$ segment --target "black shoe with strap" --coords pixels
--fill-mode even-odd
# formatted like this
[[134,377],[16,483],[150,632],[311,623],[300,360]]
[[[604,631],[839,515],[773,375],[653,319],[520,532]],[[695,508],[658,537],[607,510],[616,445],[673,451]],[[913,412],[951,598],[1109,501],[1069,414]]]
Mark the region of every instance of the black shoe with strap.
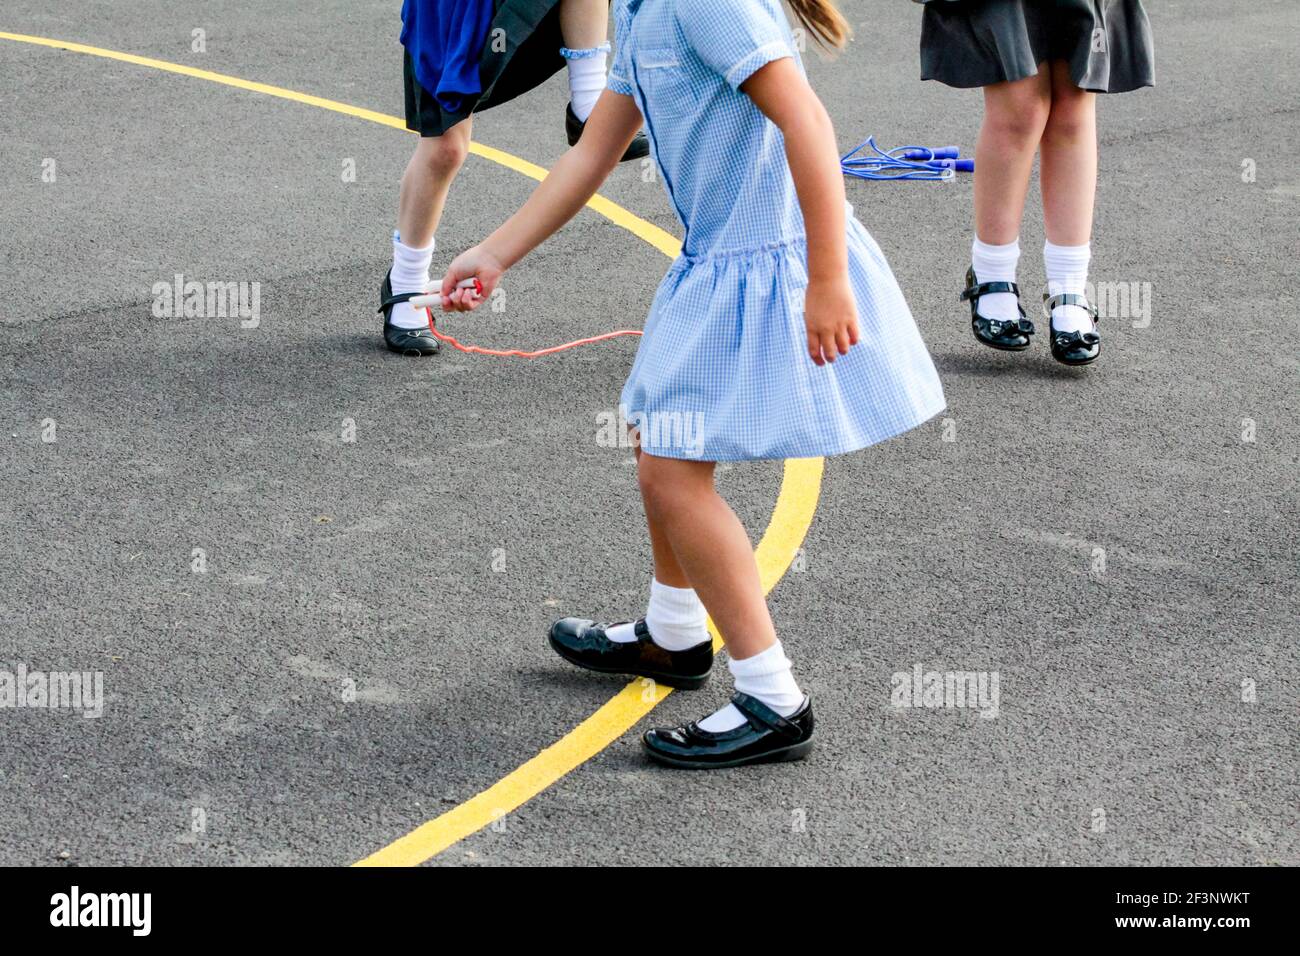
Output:
[[616,625],[598,624],[586,619],[566,618],[555,623],[549,633],[550,646],[564,659],[580,667],[599,672],[648,677],[664,685],[681,689],[697,689],[708,679],[713,661],[712,641],[708,640],[684,651],[670,651],[654,643],[644,618],[634,624],[635,641],[614,643],[606,635],[607,629]]
[[696,722],[674,728],[658,728],[645,732],[643,742],[649,756],[656,761],[674,767],[689,769],[705,769],[735,767],[747,764],[800,760],[812,750],[814,723],[811,700],[807,699],[794,714],[784,717],[753,697],[736,691],[731,702],[746,717],[746,723],[732,730],[716,733],[702,730]]
[[[1083,296],[1071,293],[1063,293],[1055,295],[1043,295],[1044,310],[1048,318],[1050,334],[1050,347],[1052,356],[1056,361],[1069,366],[1084,366],[1096,361],[1100,354],[1100,337],[1095,327],[1099,319],[1098,311]],[[1088,312],[1093,322],[1093,330],[1089,332],[1065,332],[1056,330],[1051,321],[1052,311],[1059,306],[1076,306]]]
[[[1036,330],[1019,303],[1019,289],[1017,283],[1001,281],[978,283],[972,267],[966,274],[967,287],[960,295],[960,301],[968,301],[970,305],[972,329],[975,338],[986,346],[1002,351],[1023,351],[1029,347],[1031,337]],[[978,305],[981,295],[1009,292],[1017,298],[1018,320],[1001,320],[988,318],[978,313]]]
[[391,269],[381,284],[379,313],[384,314],[383,334],[386,346],[391,351],[410,356],[436,355],[440,349],[440,342],[427,327],[408,329],[397,327],[391,323],[391,313],[394,305],[408,301],[417,296],[425,294],[421,292],[394,294],[391,287]]
[[[644,131],[639,131],[629,145],[619,162],[625,162],[644,158],[650,154],[649,142]],[[578,119],[570,103],[566,108],[566,131],[569,145],[573,146],[577,144],[583,133],[586,123]]]

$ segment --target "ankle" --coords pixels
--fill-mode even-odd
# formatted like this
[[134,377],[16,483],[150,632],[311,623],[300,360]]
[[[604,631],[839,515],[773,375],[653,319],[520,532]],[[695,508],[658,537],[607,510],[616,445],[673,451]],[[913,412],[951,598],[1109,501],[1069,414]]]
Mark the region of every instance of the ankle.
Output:
[[804,696],[793,676],[791,663],[785,654],[781,642],[777,639],[772,645],[760,653],[741,660],[729,660],[729,668],[735,680],[736,690],[758,699],[785,717],[794,712],[802,704]]
[[580,122],[586,122],[606,84],[606,61],[611,47],[607,42],[597,46],[581,49],[561,48],[560,52],[567,62],[570,87],[570,107]]
[[707,612],[695,591],[690,588],[677,588],[665,585],[656,579],[652,581],[650,598],[646,613],[646,625],[654,642],[667,651],[680,651],[689,649],[711,640],[707,627]]
[[[1086,298],[1091,251],[1089,243],[1067,246],[1054,244],[1049,240],[1044,243],[1044,259],[1049,296],[1070,295]],[[1075,304],[1056,304],[1051,311],[1051,322],[1053,330],[1065,332],[1088,332],[1094,328],[1092,317],[1087,309]]]
[[[977,284],[1000,282],[1015,283],[1021,251],[1018,238],[1003,244],[986,243],[977,237],[973,240],[971,254],[972,269]],[[1006,322],[1016,321],[1020,316],[1017,297],[1008,291],[979,295],[976,305],[977,313],[985,318]]]

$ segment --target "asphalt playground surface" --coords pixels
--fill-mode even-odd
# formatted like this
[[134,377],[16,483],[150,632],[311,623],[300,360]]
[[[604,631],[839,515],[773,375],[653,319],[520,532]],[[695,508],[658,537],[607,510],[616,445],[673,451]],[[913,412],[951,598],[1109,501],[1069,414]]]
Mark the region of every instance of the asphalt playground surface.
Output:
[[[34,709],[0,709],[0,864],[350,864],[487,789],[582,722],[626,683],[571,670],[545,647],[544,631],[557,615],[621,619],[641,613],[650,569],[630,450],[600,443],[598,417],[613,410],[637,340],[618,340],[530,362],[458,354],[413,361],[383,351],[375,311],[410,136],[358,118],[111,59],[0,40],[0,669],[103,671],[104,716]],[[723,658],[705,690],[669,695],[644,722],[517,809],[433,857],[432,864],[1300,864],[1300,647],[1297,290],[1300,199],[1300,10],[1292,1],[1148,0],[1158,51],[1158,88],[1101,102],[1101,175],[1093,276],[1150,290],[1150,322],[1121,315],[1104,321],[1101,363],[1078,373],[1052,363],[1044,335],[1019,357],[979,347],[957,300],[968,256],[971,184],[849,183],[850,201],[890,258],[942,375],[950,407],[940,418],[888,444],[828,463],[800,558],[770,596],[776,623],[819,716],[818,750],[805,763],[695,775],[649,766],[637,738],[645,726],[703,717],[730,692]],[[311,3],[6,0],[0,31],[70,40],[240,77],[401,116],[397,0]],[[507,277],[505,310],[447,322],[452,335],[483,345],[533,348],[640,323],[669,260],[641,239],[588,211]],[[806,59],[846,149],[872,133],[883,143],[975,146],[981,98],[917,80],[918,6],[847,0],[857,39],[839,60]],[[523,202],[533,181],[475,155],[452,190],[435,267],[484,235]],[[562,155],[566,86],[562,78],[476,120],[476,140],[547,168]],[[891,676],[916,667],[998,673],[1000,713],[891,707]],[[178,274],[203,281],[260,283],[260,320],[155,317],[153,286]],[[757,541],[774,511],[782,462],[723,467],[719,484]],[[679,233],[661,186],[634,164],[613,174],[602,194],[662,228]],[[1023,234],[1022,285],[1040,286],[1042,230],[1036,190]]]

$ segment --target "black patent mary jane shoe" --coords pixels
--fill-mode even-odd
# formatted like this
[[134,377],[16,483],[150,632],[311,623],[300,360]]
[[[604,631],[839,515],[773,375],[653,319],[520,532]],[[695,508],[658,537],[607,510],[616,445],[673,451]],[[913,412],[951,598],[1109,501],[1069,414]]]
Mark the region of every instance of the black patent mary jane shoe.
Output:
[[[1044,309],[1049,321],[1051,355],[1057,361],[1068,366],[1084,366],[1096,361],[1100,354],[1100,337],[1096,329],[1099,316],[1097,309],[1082,296],[1070,293],[1063,293],[1052,296],[1044,295]],[[1074,331],[1070,332],[1057,331],[1051,324],[1052,311],[1058,306],[1072,306],[1081,307],[1090,314],[1093,324],[1093,330],[1089,332]]]
[[405,329],[391,324],[391,313],[394,305],[405,302],[423,293],[408,293],[394,294],[391,287],[391,269],[381,284],[379,313],[384,315],[383,337],[388,350],[407,356],[420,356],[437,354],[440,349],[440,342],[428,328]]
[[[626,162],[644,158],[650,154],[649,142],[644,131],[639,131],[629,145],[619,162]],[[585,129],[586,122],[578,119],[570,103],[566,108],[566,131],[569,145],[573,146],[578,143]]]
[[[973,268],[966,273],[967,288],[960,294],[960,301],[966,301],[970,303],[972,331],[976,339],[988,347],[1004,351],[1023,351],[1030,346],[1030,337],[1036,332],[1033,323],[1028,319],[1024,310],[1019,304],[1019,289],[1016,283],[1003,281],[978,283]],[[978,313],[978,303],[981,296],[993,293],[1011,293],[1017,297],[1018,320],[1001,320],[988,318]]]
[[695,721],[681,727],[652,729],[643,735],[643,742],[649,756],[659,763],[683,769],[708,769],[736,767],[749,764],[800,760],[807,756],[813,745],[814,720],[810,698],[806,698],[801,708],[789,717],[784,717],[751,696],[738,692],[733,695],[731,702],[745,717],[747,722],[734,730],[717,733],[702,730]]
[[712,642],[707,640],[696,646],[683,651],[669,651],[654,643],[644,619],[635,622],[636,640],[629,642],[612,642],[605,634],[609,625],[597,624],[587,619],[566,618],[555,623],[549,631],[549,644],[564,659],[580,667],[593,671],[651,678],[661,684],[680,689],[696,689],[707,681],[713,662]]

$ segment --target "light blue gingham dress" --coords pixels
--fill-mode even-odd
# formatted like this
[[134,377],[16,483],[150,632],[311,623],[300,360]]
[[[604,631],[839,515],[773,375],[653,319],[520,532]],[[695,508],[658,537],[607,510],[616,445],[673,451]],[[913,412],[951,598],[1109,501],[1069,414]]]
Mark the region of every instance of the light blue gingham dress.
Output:
[[779,131],[738,87],[768,62],[791,56],[802,69],[781,0],[619,0],[615,11],[618,49],[608,89],[634,98],[644,117],[658,170],[685,230],[684,249],[658,288],[620,405],[630,424],[640,425],[641,449],[653,455],[714,461],[823,456],[854,451],[918,426],[944,408],[943,389],[899,287],[877,244],[850,213],[847,235],[850,278],[859,310],[861,342],[833,363],[818,368],[808,355],[802,300],[808,280],[803,220]]

